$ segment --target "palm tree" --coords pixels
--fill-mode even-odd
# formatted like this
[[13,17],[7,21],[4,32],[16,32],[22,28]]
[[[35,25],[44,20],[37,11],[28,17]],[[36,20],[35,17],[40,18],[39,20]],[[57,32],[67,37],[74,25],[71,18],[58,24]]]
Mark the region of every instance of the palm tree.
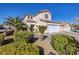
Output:
[[18,17],[7,17],[9,18],[4,18],[6,19],[5,23],[7,23],[9,25],[14,27],[14,29],[15,33],[18,29],[18,28],[22,23],[22,18]]
[[41,35],[40,39],[41,37],[42,41],[44,37],[44,35],[43,35],[47,27],[45,26],[39,26],[41,25],[37,26]]

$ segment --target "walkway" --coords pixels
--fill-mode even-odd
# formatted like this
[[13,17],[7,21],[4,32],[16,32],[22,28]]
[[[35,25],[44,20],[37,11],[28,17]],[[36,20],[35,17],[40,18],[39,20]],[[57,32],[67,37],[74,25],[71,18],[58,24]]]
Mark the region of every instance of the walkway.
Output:
[[11,36],[6,36],[4,40],[12,39],[13,38],[12,34]]
[[50,41],[51,36],[48,36],[46,39],[42,40],[40,40],[40,39],[35,42],[34,45],[36,45],[42,47],[44,50],[44,54],[47,55],[51,52],[54,54],[58,55],[58,54],[53,48],[50,43],[51,39]]

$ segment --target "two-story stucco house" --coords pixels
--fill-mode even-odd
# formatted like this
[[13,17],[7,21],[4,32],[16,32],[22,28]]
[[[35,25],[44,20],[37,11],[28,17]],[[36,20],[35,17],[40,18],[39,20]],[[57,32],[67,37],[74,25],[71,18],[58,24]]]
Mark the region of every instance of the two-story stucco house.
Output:
[[64,23],[54,22],[51,17],[52,17],[50,12],[47,10],[43,10],[41,11],[35,15],[29,15],[25,16],[24,21],[23,22],[29,26],[32,24],[34,25],[34,27],[35,31],[39,31],[38,30],[37,26],[39,25],[43,26],[47,26],[47,28],[45,32],[46,33],[59,32],[70,31],[71,27],[68,23]]

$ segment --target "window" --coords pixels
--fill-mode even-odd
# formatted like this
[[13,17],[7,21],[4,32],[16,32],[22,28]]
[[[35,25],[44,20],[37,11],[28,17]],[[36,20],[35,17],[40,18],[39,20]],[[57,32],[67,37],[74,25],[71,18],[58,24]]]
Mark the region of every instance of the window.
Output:
[[30,16],[28,16],[28,19],[30,19]]
[[48,14],[45,14],[45,18],[48,18]]
[[34,17],[30,16],[32,20],[32,18]]
[[33,17],[32,16],[28,16],[28,19],[32,19]]

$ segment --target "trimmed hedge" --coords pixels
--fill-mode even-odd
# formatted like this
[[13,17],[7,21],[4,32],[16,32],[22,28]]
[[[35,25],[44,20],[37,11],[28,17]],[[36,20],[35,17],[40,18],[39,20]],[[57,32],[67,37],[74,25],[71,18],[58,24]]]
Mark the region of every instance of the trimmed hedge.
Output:
[[13,38],[14,36],[14,40],[17,41],[23,41],[28,42],[29,38],[32,34],[32,32],[20,31],[16,32],[15,31]]
[[6,35],[5,33],[0,33],[0,45],[2,45]]
[[7,45],[1,46],[0,47],[0,55],[39,55],[39,48],[29,43],[20,43],[22,42],[18,43],[16,42],[17,43],[12,43]]
[[51,43],[54,49],[60,54],[62,54],[73,55],[77,53],[78,44],[74,37],[66,35],[60,34],[56,34],[54,35],[53,35],[51,39]]

